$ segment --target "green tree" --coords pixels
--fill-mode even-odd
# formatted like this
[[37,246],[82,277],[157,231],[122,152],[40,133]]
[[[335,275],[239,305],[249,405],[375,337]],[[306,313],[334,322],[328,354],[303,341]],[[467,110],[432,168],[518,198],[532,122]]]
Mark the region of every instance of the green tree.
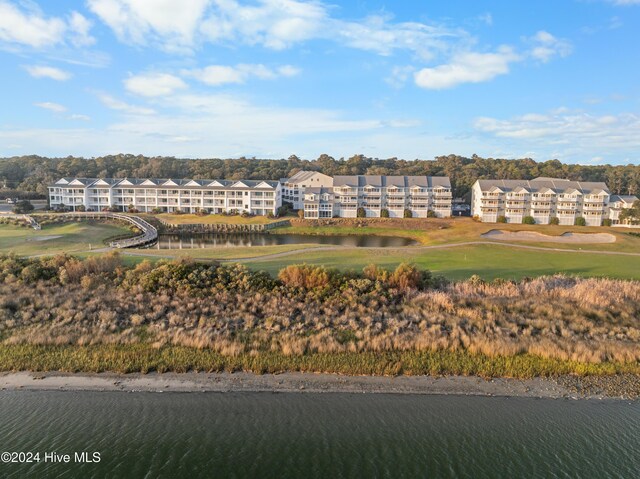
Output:
[[34,209],[34,207],[30,201],[26,200],[21,200],[16,203],[13,208],[13,212],[17,214],[26,214],[31,213]]

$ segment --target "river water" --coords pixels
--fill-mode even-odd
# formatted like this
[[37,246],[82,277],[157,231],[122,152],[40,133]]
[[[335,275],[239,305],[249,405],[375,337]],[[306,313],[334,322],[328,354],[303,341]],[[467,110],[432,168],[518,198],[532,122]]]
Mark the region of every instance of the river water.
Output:
[[[42,477],[59,478],[75,477],[152,478],[247,477],[266,478],[415,477],[520,478],[524,477],[631,478],[640,476],[640,402],[481,397],[368,394],[224,393],[164,393],[0,391],[0,451],[40,452],[42,461],[29,464],[0,463],[0,478]],[[71,454],[71,464],[43,462],[44,453]],[[74,453],[84,451],[92,459],[94,451],[100,454],[100,463],[75,463]]]
[[292,234],[262,234],[258,233],[246,234],[184,234],[160,234],[157,244],[152,247],[159,249],[184,249],[222,247],[253,246],[262,246],[300,244],[336,245],[356,247],[401,247],[419,244],[410,238],[385,236],[363,235],[314,235]]

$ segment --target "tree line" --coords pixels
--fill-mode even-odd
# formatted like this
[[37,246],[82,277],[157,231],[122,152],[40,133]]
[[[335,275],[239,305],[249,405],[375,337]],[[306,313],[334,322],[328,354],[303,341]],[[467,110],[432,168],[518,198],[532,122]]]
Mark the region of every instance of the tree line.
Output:
[[539,176],[563,178],[580,181],[605,181],[613,194],[640,194],[640,165],[588,165],[566,164],[556,160],[537,162],[530,158],[514,159],[483,158],[476,155],[469,157],[454,155],[439,156],[431,160],[404,160],[393,157],[385,159],[373,158],[362,155],[336,159],[324,153],[314,160],[306,160],[293,155],[286,159],[270,160],[243,157],[236,159],[180,159],[173,157],[148,157],[141,155],[120,154],[91,158],[74,157],[50,158],[35,155],[0,158],[0,190],[13,190],[25,195],[35,193],[47,195],[46,185],[62,177],[132,177],[218,179],[257,179],[278,180],[292,175],[302,169],[319,171],[328,175],[443,175],[451,178],[455,196],[462,197],[469,194],[472,185],[478,179],[532,179]]

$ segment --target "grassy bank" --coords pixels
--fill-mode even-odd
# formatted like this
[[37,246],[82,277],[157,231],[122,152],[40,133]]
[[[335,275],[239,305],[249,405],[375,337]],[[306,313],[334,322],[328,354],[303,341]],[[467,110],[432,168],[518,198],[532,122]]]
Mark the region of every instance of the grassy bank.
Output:
[[203,216],[192,214],[180,214],[162,213],[164,214],[153,215],[139,214],[139,216],[145,217],[158,218],[173,224],[260,224],[266,224],[282,220],[280,219],[271,219],[264,216],[257,216],[243,217],[240,215],[235,215],[231,216],[227,215],[212,214]]
[[0,371],[39,371],[145,373],[152,372],[222,372],[246,371],[262,374],[288,371],[356,375],[469,375],[484,377],[509,377],[520,378],[547,377],[567,374],[586,375],[640,374],[640,364],[608,362],[595,364],[546,358],[528,354],[490,357],[465,351],[425,351],[338,353],[325,354],[287,355],[278,352],[229,356],[211,350],[174,346],[155,348],[149,345],[137,344],[131,345],[59,346],[23,345],[7,345],[0,348]]

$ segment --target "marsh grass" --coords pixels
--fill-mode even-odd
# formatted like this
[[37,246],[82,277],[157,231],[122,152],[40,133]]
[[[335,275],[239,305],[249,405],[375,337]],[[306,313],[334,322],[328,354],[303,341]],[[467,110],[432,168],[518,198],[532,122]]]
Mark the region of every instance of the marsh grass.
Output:
[[155,348],[149,345],[134,344],[126,345],[66,346],[13,345],[0,348],[0,371],[40,371],[141,373],[158,372],[229,372],[246,371],[261,374],[272,374],[290,371],[302,372],[389,376],[401,375],[461,375],[487,377],[508,377],[519,378],[548,377],[567,374],[584,375],[640,374],[640,365],[610,362],[595,364],[544,358],[527,354],[512,356],[489,356],[461,351],[413,351],[374,353],[370,352],[326,354],[320,353],[293,356],[275,352],[229,356],[210,350],[175,346]]

